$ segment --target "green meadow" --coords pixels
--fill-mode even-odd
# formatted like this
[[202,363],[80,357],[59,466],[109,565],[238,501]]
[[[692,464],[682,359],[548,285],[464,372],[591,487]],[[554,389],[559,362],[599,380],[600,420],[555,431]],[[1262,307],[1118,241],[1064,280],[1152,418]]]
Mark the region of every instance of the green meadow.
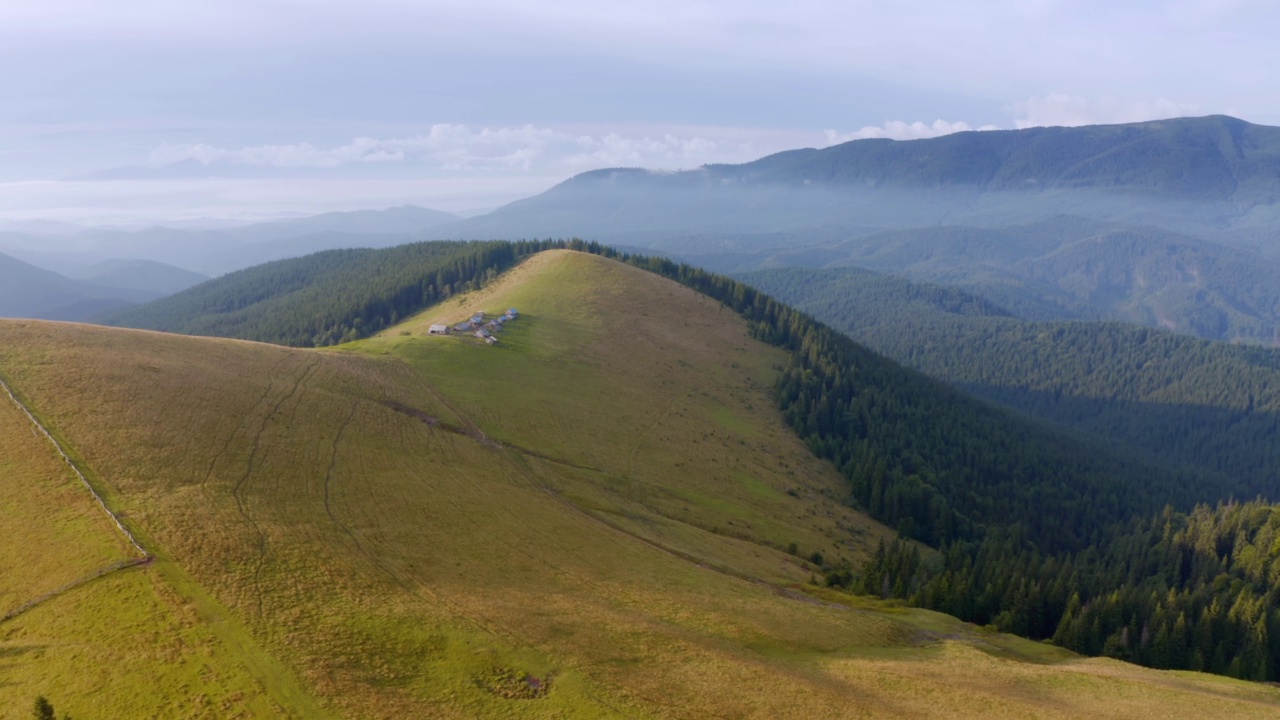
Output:
[[[39,321],[0,321],[0,371],[158,559],[75,586],[0,624],[0,717],[24,717],[39,693],[75,717],[622,718],[752,717],[1274,717],[1280,692],[1268,686],[1080,658],[1059,649],[981,630],[942,615],[820,589],[810,555],[857,564],[893,533],[847,506],[842,477],[811,454],[783,423],[770,392],[785,355],[750,338],[739,316],[673,282],[597,256],[553,250],[535,255],[485,288],[441,303],[373,338],[323,351]],[[0,406],[0,531],[0,595],[6,610],[124,558],[133,550],[20,412]],[[510,308],[521,311],[490,346],[470,336],[426,336],[427,326]]]

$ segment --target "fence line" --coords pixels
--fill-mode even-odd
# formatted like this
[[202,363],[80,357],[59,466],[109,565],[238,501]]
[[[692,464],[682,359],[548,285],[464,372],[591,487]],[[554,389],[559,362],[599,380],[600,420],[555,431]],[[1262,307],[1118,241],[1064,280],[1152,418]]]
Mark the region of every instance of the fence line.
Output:
[[100,507],[114,523],[119,530],[136,549],[144,560],[151,558],[151,554],[144,548],[124,525],[119,518],[107,505],[103,497],[99,494],[73,461],[58,441],[17,396],[6,382],[0,377],[0,385],[14,405],[24,413],[33,425],[54,447],[58,454],[81,482],[97,502]]
[[0,616],[0,623],[5,623],[49,600],[71,590],[112,573],[129,568],[150,563],[154,558],[149,556],[116,562],[103,567],[33,599],[29,600]]

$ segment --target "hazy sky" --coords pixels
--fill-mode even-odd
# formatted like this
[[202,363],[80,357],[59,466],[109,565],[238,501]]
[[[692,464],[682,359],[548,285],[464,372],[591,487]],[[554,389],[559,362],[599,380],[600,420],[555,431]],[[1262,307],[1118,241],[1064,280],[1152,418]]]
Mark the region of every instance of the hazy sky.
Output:
[[675,168],[748,160],[778,150],[877,135],[905,139],[969,129],[1136,121],[1178,115],[1231,114],[1253,122],[1280,125],[1275,30],[1280,27],[1280,4],[1249,0],[901,2],[857,1],[651,0],[647,2],[340,0],[3,0],[0,11],[0,218],[110,219],[272,215],[283,212],[378,207],[408,202],[452,210],[491,206],[533,193],[585,169],[618,165]]

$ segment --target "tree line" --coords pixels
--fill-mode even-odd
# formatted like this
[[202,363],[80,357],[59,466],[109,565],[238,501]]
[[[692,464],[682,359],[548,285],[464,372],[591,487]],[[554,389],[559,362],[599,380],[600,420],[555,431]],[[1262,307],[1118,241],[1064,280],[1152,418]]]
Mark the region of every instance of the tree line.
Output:
[[529,244],[494,242],[419,242],[386,249],[354,249],[325,251],[298,258],[277,261],[231,273],[161,300],[98,318],[106,324],[189,334],[238,338],[298,347],[317,347],[352,341],[375,333],[435,303],[459,293],[479,288],[534,250]]

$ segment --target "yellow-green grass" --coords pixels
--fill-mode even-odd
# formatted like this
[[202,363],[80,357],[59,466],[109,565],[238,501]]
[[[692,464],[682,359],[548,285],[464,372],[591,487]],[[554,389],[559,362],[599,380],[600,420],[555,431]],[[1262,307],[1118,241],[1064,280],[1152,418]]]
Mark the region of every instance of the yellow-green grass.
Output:
[[[56,699],[58,710],[76,717],[219,717],[287,715],[245,665],[246,653],[234,653],[156,573],[135,567],[109,572],[138,554],[28,418],[5,397],[0,397],[0,538],[0,617],[21,610],[21,614],[0,625],[0,717],[28,717],[33,698],[42,694]],[[113,701],[102,705],[97,699],[109,694]]]
[[[738,317],[678,285],[598,257],[554,251],[538,255],[483,291],[451,300],[378,337],[330,352],[293,350],[257,344],[32,321],[0,321],[0,369],[90,472],[163,561],[111,577],[115,583],[147,581],[153,595],[187,611],[183,633],[199,633],[266,698],[307,717],[324,711],[343,717],[613,717],[1118,716],[1211,708],[1239,717],[1275,715],[1280,694],[1267,687],[1078,658],[1040,644],[985,633],[946,617],[802,587],[815,569],[784,551],[787,544],[856,562],[887,530],[842,505],[842,480],[785,429],[768,393],[783,355],[750,339]],[[463,337],[425,337],[426,325],[510,306],[522,311],[493,348]],[[108,625],[125,592],[105,580],[92,586],[112,596],[62,606],[68,627]],[[132,717],[126,698],[73,690],[67,708],[101,707],[83,716]],[[191,682],[158,677],[150,691],[176,702],[204,691]],[[75,673],[79,658],[34,657],[23,673]],[[115,658],[120,673],[148,673],[146,651]],[[35,611],[0,627],[0,634],[31,631]],[[226,714],[274,716],[247,698]],[[1,698],[30,695],[33,687],[8,688],[0,675]],[[155,642],[181,634],[156,621]]]
[[[366,352],[388,352],[405,359],[429,383],[497,441],[574,467],[547,474],[546,482],[596,514],[656,541],[699,527],[691,540],[704,546],[698,556],[772,580],[807,581],[813,569],[772,552],[748,559],[734,537],[784,550],[792,542],[806,556],[817,550],[833,562],[842,557],[857,561],[886,534],[881,527],[831,501],[847,495],[841,480],[826,463],[816,460],[785,426],[771,399],[770,388],[785,354],[748,338],[744,321],[720,304],[670,281],[603,258],[566,251],[541,253],[488,289],[449,301],[354,348]],[[494,315],[511,306],[521,311],[492,348],[471,337],[421,337],[428,324],[462,320],[478,310]]]

